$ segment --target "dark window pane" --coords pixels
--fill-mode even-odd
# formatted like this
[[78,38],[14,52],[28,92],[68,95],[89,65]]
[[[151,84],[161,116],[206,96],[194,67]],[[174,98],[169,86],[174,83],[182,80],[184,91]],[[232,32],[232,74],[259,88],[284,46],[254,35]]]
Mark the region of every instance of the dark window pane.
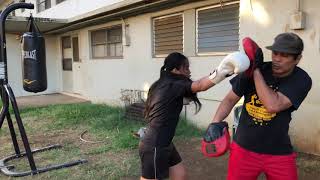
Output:
[[40,12],[45,10],[51,8],[51,0],[37,0],[37,12]]
[[73,55],[73,60],[74,62],[78,62],[80,61],[79,56],[79,48],[78,37],[73,37],[72,40]]
[[107,50],[106,45],[94,45],[96,46],[92,46],[92,54],[93,58],[100,58],[107,57]]
[[62,60],[63,70],[68,71],[72,71],[72,59],[70,58],[66,58]]
[[58,4],[66,0],[56,0],[56,4]]
[[95,31],[91,33],[92,37],[92,42],[94,45],[97,44],[105,44],[106,42],[106,31],[104,30],[98,30],[100,31]]
[[123,28],[120,27],[116,28],[108,30],[108,42],[110,43],[114,43],[121,42],[122,40],[122,29]]
[[62,48],[66,49],[67,48],[71,48],[71,41],[69,36],[65,37],[62,37]]
[[93,31],[91,34],[92,58],[116,57],[122,57],[122,26],[117,26],[110,28],[101,30]]

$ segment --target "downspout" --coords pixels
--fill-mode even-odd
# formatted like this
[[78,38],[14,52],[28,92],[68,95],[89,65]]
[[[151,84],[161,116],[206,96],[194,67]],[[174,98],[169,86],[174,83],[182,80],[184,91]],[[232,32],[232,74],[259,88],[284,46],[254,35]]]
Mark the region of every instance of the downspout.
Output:
[[300,0],[296,0],[296,12],[300,12],[301,9],[299,8],[301,8],[300,4]]
[[293,30],[301,30],[305,28],[306,16],[306,14],[302,11],[301,10],[301,0],[296,0],[296,8],[294,12],[290,16],[290,29]]

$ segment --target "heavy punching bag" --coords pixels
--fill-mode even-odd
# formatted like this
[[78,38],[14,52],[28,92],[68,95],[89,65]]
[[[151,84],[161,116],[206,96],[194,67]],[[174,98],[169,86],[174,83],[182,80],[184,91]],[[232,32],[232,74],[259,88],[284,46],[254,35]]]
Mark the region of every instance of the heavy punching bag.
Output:
[[29,28],[29,32],[25,32],[22,36],[21,47],[22,45],[22,51],[23,73],[23,87],[26,91],[35,93],[45,91],[47,88],[47,82],[46,61],[45,44],[45,40],[38,28],[31,15],[28,22]]

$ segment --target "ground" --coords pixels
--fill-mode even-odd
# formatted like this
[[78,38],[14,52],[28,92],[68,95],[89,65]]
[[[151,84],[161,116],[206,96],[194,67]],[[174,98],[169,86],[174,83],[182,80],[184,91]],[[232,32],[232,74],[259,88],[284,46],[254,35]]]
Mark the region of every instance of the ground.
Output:
[[[209,180],[220,180],[225,179],[227,170],[227,166],[228,154],[218,158],[207,158],[203,156],[200,152],[200,139],[196,138],[192,138],[194,139],[185,140],[175,143],[183,159],[185,165],[188,171],[189,179],[194,180],[194,179]],[[75,131],[71,130],[67,130],[65,131],[61,131],[56,134],[48,134],[36,140],[32,140],[32,146],[40,147],[49,144],[61,143],[60,144],[72,143],[77,146],[80,146],[81,150],[84,154],[94,147],[100,144],[90,144],[84,143],[80,141],[78,135]],[[320,175],[319,167],[320,157],[317,156],[304,154],[300,153],[298,158],[299,172],[299,179],[304,180],[313,180],[317,179]],[[101,156],[97,155],[94,155],[85,157],[88,159],[89,163],[94,164]],[[111,154],[106,153],[102,156],[111,156],[108,158],[114,158],[118,161],[120,161],[122,157],[115,157]],[[129,180],[138,179],[138,176],[122,178],[120,178]],[[10,142],[8,138],[0,138],[2,142],[6,141]],[[136,153],[137,149],[127,153]],[[0,179],[5,179],[5,177],[0,174]],[[68,140],[64,139],[66,134],[68,134]],[[262,176],[258,179],[264,179]],[[37,157],[35,160],[39,160]],[[86,166],[85,164],[81,166]],[[45,144],[42,142],[46,142]]]
[[[228,154],[218,158],[207,158],[203,156],[200,151],[200,138],[195,138],[191,139],[181,140],[175,143],[183,159],[188,172],[189,180],[221,180],[225,179],[227,171],[227,164]],[[108,158],[108,161],[112,160],[114,162],[122,162],[124,157],[132,156],[132,153],[137,153],[137,149],[125,152],[122,157],[113,155],[112,153],[107,153],[90,155],[90,151],[100,145],[98,144],[89,144],[79,141],[79,133],[83,130],[70,130],[66,130],[51,134],[39,135],[29,136],[32,140],[31,145],[34,147],[42,147],[51,144],[59,143],[62,144],[74,144],[71,146],[76,146],[80,147],[81,154],[86,154],[86,157],[91,165],[88,166],[97,167],[94,164],[102,158]],[[320,157],[317,156],[300,153],[297,161],[299,168],[299,179],[304,180],[316,180],[320,175]],[[52,179],[50,175],[46,176],[46,173],[32,177],[24,178],[26,179],[43,179],[45,178]],[[7,136],[0,138],[1,142],[10,146],[11,142],[10,138]],[[138,179],[138,176],[124,177],[119,179],[131,180]],[[35,158],[36,162],[44,160],[41,158]],[[75,171],[75,166],[66,171]],[[0,174],[0,179],[6,179],[6,177]],[[85,137],[90,139],[90,133]],[[87,166],[85,163],[80,166]],[[57,170],[56,173],[57,173],[62,170]],[[264,179],[262,176],[258,179]],[[37,138],[33,137],[37,136]]]
[[56,93],[54,94],[39,95],[31,96],[26,96],[18,97],[16,98],[18,105],[19,109],[21,109],[25,107],[40,107],[48,105],[60,104],[64,104],[77,103],[89,102],[88,100],[81,98],[79,98],[62,94]]
[[[228,154],[218,158],[207,158],[203,156],[200,152],[200,139],[192,139],[192,140],[180,143],[176,143],[177,147],[180,152],[188,171],[189,179],[194,180],[198,179],[199,180],[221,180],[225,179],[227,171],[227,166]],[[320,169],[319,171],[320,163],[320,157],[318,156],[310,155],[302,153],[299,153],[297,160],[299,177],[300,180],[317,180],[320,176]],[[265,179],[262,175],[259,179]]]
[[[27,180],[54,179],[107,179],[114,173],[119,173],[111,168],[123,170],[125,177],[116,177],[111,179],[135,180],[139,178],[139,173],[138,149],[134,149],[117,152],[108,151],[104,145],[110,143],[107,138],[101,143],[86,143],[80,140],[79,135],[87,129],[80,127],[71,129],[67,128],[53,131],[49,131],[42,127],[46,127],[51,123],[51,119],[41,120],[24,118],[24,121],[28,121],[30,125],[26,125],[28,132],[29,141],[32,148],[39,147],[43,147],[49,144],[62,144],[64,147],[62,151],[49,153],[43,156],[35,156],[35,160],[38,166],[41,167],[50,163],[63,162],[67,161],[71,159],[75,160],[81,157],[87,159],[89,163],[65,169],[53,171],[34,176],[23,177]],[[221,180],[225,179],[227,171],[227,166],[228,154],[218,158],[207,158],[202,155],[200,151],[200,138],[193,138],[185,139],[175,139],[176,146],[182,157],[188,173],[189,180]],[[320,156],[310,155],[299,152],[297,160],[300,180],[315,180],[320,178]],[[13,152],[10,135],[7,130],[0,134],[0,159]],[[83,137],[89,140],[96,140],[89,132]],[[0,179],[14,179],[7,177],[0,173]],[[25,170],[29,167],[25,166],[20,168]],[[20,139],[19,141],[20,147],[23,147]],[[265,179],[262,175],[258,180]],[[54,95],[53,100],[58,99]],[[19,162],[11,162],[15,164],[19,164]],[[35,100],[34,104],[38,105]],[[23,164],[27,164],[26,160]]]

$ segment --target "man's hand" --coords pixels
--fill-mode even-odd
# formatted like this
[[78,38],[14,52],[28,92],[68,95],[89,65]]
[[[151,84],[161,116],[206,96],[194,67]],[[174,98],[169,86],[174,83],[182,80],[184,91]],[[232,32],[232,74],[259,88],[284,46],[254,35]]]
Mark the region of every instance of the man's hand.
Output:
[[261,68],[264,61],[263,53],[261,49],[262,48],[258,48],[255,54],[255,62],[254,60],[255,69],[258,68],[260,69]]
[[216,70],[209,76],[209,79],[215,84],[217,84],[223,80],[227,77],[230,76],[235,73],[237,74],[243,72],[247,70],[250,64],[249,59],[245,53],[237,52],[230,54],[223,59]]
[[227,122],[222,121],[224,122],[215,122],[210,124],[205,134],[201,143],[201,150],[204,156],[211,157],[215,157],[223,155],[228,149],[229,148],[230,140],[230,136],[228,130],[228,126]]
[[205,134],[203,137],[203,138],[206,142],[210,142],[214,141],[222,136],[223,136],[223,131],[226,127],[228,130],[228,126],[227,122],[223,121],[221,122],[216,122],[212,123],[209,125]]

